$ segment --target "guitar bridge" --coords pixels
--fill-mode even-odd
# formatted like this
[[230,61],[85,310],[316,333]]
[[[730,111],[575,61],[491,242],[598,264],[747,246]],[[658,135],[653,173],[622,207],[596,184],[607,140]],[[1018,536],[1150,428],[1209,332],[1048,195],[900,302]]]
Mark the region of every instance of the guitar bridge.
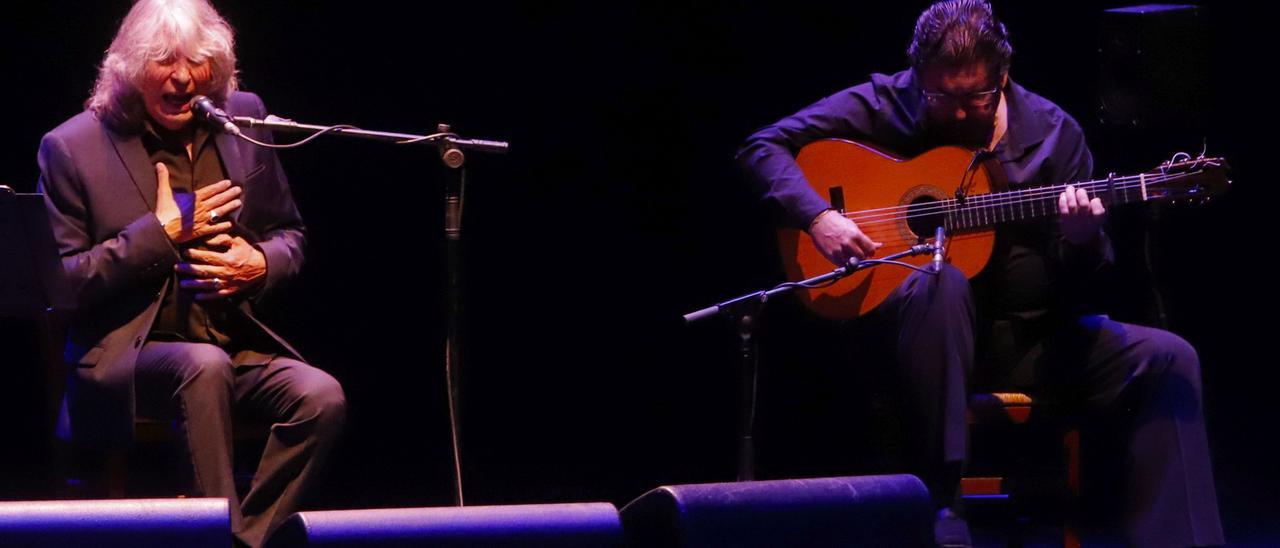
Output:
[[842,215],[845,211],[845,201],[843,191],[843,187],[834,186],[828,188],[829,202],[832,208],[838,210]]

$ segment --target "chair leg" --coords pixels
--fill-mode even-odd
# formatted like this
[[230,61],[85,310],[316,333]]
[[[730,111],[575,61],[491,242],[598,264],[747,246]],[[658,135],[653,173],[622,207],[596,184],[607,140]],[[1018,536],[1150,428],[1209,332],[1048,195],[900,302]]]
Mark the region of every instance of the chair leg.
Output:
[[1080,499],[1080,438],[1078,430],[1070,429],[1065,433],[1063,443],[1067,467],[1067,486],[1071,501],[1071,508],[1064,514],[1063,533],[1063,544],[1065,548],[1081,548],[1081,542],[1078,531],[1076,502]]

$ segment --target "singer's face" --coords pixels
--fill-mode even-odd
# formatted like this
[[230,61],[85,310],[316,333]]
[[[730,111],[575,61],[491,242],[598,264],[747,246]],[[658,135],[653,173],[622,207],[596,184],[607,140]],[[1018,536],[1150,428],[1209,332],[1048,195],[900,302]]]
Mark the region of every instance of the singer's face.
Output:
[[212,74],[211,64],[206,60],[197,63],[180,55],[173,58],[159,61],[148,61],[140,85],[140,89],[147,113],[154,122],[167,129],[175,131],[187,128],[194,118],[189,105],[191,98],[199,94],[207,94]]

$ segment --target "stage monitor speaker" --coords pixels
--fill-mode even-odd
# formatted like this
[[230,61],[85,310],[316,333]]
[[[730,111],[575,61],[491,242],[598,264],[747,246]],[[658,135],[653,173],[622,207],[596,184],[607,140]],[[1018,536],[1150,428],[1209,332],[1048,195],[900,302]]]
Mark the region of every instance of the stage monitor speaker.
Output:
[[0,546],[32,548],[66,548],[84,546],[103,548],[169,548],[179,546],[193,548],[226,548],[231,544],[230,514],[227,500],[220,498],[197,498],[193,499],[164,499],[0,502]]
[[797,546],[924,547],[933,545],[933,515],[929,493],[921,481],[912,475],[886,475],[663,486],[646,493],[620,510],[622,523],[633,547],[760,547]]
[[1099,109],[1103,126],[1130,132],[1177,130],[1201,137],[1210,108],[1207,27],[1202,9],[1193,5],[1154,4],[1104,10],[1102,19],[1100,53]]
[[617,509],[610,503],[560,504],[419,508],[303,512],[290,516],[265,542],[266,548],[321,547],[466,547],[479,546],[504,548],[525,547],[570,548],[623,547],[625,543]]

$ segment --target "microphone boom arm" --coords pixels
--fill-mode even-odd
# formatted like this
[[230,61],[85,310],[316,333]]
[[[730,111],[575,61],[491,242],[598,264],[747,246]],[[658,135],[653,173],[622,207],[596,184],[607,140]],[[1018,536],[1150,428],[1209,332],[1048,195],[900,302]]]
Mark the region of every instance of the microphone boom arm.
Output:
[[505,154],[509,148],[509,142],[475,139],[464,139],[451,132],[443,132],[425,135],[367,130],[348,125],[326,126],[299,123],[293,120],[272,116],[262,119],[243,116],[236,116],[231,119],[237,126],[249,128],[263,128],[276,131],[315,134],[324,133],[336,134],[381,141],[390,141],[400,144],[412,144],[419,143],[436,144],[444,142],[461,149],[488,153]]

